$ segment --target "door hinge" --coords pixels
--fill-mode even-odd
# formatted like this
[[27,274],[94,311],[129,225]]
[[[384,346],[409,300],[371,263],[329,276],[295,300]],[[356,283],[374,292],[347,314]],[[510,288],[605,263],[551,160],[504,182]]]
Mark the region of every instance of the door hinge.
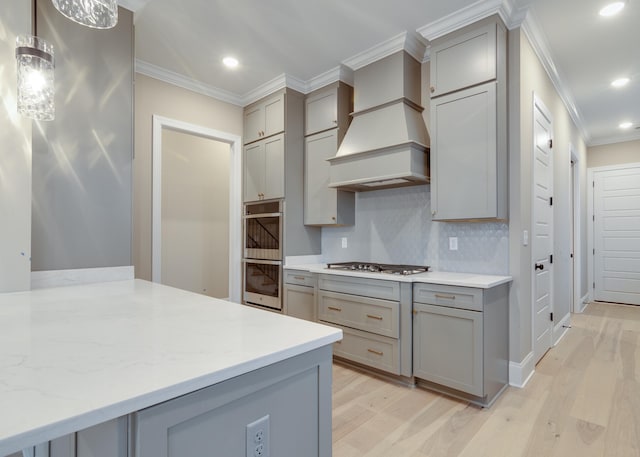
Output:
[[574,259],[572,258],[574,258],[574,253],[570,253],[570,258]]
[[595,251],[596,252],[594,247],[593,251],[593,255],[595,255]]
[[596,285],[595,280],[593,283],[593,289],[595,289]]
[[550,255],[549,260],[550,258],[550,264],[553,264],[553,255]]
[[549,197],[549,202],[550,206],[553,206],[553,197]]
[[553,312],[551,312],[550,315],[550,321],[553,322],[554,320]]
[[595,188],[595,181],[592,181],[592,187]]
[[553,140],[551,139],[549,139],[549,143],[548,143],[549,145],[550,150],[553,146]]
[[593,221],[595,221],[595,215],[593,215],[592,218]]

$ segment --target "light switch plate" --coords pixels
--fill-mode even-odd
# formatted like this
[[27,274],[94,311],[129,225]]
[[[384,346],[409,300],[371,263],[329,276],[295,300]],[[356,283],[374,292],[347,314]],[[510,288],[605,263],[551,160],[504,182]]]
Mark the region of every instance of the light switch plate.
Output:
[[341,247],[343,248],[347,248],[348,246],[348,244],[347,237],[342,237],[341,240]]
[[523,246],[528,246],[529,242],[529,235],[527,230],[524,230],[523,233],[523,239],[522,237]]

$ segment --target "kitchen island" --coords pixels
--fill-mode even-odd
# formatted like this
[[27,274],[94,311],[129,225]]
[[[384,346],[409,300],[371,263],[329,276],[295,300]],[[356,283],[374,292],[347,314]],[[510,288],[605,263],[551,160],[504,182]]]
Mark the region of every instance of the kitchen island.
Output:
[[246,426],[267,416],[271,455],[331,455],[331,344],[342,338],[340,330],[140,280],[131,280],[0,295],[0,457],[58,439],[73,439],[75,432],[118,420],[114,436],[124,444],[123,457],[133,449],[136,456],[203,455],[202,448],[208,449],[207,455],[244,455],[249,444]]

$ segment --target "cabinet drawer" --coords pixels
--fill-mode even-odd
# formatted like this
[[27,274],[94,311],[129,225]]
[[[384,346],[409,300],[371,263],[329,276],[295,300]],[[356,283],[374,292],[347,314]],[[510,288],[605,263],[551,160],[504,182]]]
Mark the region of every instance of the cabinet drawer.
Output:
[[310,287],[288,284],[284,288],[284,292],[283,311],[286,315],[310,321],[316,321],[316,313],[314,288]]
[[360,278],[339,275],[321,274],[318,278],[318,283],[319,289],[330,291],[375,298],[398,301],[400,300],[400,287],[398,281],[391,281],[374,279]]
[[395,338],[399,337],[399,303],[390,301],[355,296],[325,291],[320,291],[318,295],[318,318],[325,321]]
[[284,270],[284,282],[287,284],[294,284],[303,286],[314,287],[315,285],[315,279],[313,273],[301,270]]
[[461,309],[466,309],[476,311],[483,311],[483,293],[482,289],[466,287],[426,284],[422,283],[415,283],[413,291],[413,302],[431,304]]
[[378,369],[398,375],[400,374],[400,357],[398,340],[370,334],[351,329],[337,326],[343,330],[343,339],[335,343],[333,349],[335,357],[336,356]]

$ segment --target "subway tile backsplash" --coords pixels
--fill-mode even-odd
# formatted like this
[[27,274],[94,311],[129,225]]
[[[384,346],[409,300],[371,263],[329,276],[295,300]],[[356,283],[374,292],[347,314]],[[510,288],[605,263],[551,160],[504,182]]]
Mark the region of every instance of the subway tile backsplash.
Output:
[[[432,221],[430,209],[430,185],[401,188],[358,193],[356,197],[356,225],[347,227],[326,227],[322,229],[322,254],[325,262],[333,262],[358,260],[385,263],[399,263],[429,265],[440,271],[463,272],[508,275],[508,224],[501,222],[473,223],[445,223]],[[449,250],[449,237],[457,237],[458,251]],[[347,238],[347,248],[342,248],[342,238]]]

